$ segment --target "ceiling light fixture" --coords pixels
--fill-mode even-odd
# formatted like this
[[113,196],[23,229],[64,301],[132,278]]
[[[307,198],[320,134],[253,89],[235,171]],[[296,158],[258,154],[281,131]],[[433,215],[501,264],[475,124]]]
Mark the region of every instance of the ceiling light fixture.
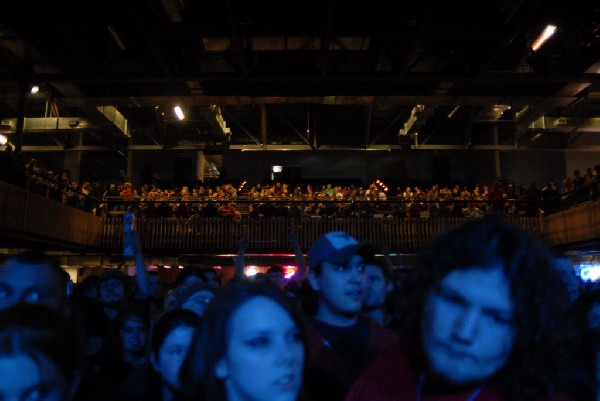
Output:
[[176,115],[179,120],[183,120],[185,117],[185,116],[180,106],[179,107],[178,105],[174,107],[174,111]]
[[533,51],[537,51],[551,36],[553,36],[556,31],[557,27],[554,25],[549,24],[545,28],[543,32],[537,38],[532,45],[532,49]]
[[453,109],[447,116],[449,119],[453,117],[459,109],[461,107],[460,105],[456,105]]
[[533,142],[540,138],[543,134],[542,132],[539,132],[533,136],[530,141],[531,142]]
[[107,28],[110,33],[115,41],[117,45],[121,50],[125,50],[127,48],[126,47],[121,37],[114,26],[112,25],[108,25]]
[[31,88],[31,94],[36,94],[38,93],[40,88],[39,87],[38,85],[33,85]]

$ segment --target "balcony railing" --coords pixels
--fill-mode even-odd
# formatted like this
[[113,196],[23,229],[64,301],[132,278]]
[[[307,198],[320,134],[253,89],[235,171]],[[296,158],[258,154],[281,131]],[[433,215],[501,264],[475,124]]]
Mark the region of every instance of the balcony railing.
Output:
[[[289,251],[288,232],[294,232],[298,238],[301,248],[306,250],[319,237],[329,231],[345,231],[362,241],[379,248],[385,247],[392,251],[414,252],[433,237],[466,221],[467,218],[449,218],[375,218],[353,219],[331,218],[284,218],[280,219],[246,218],[239,220],[220,218],[181,219],[177,218],[154,218],[138,219],[137,226],[143,249],[150,252],[206,253],[221,252],[236,252],[240,238],[245,235],[248,239],[248,250],[256,252],[274,252]],[[122,218],[107,218],[102,233],[102,245],[103,249],[118,250],[122,246],[123,228]],[[535,237],[541,238],[540,218],[530,217],[513,217],[505,216],[506,220],[521,227]]]
[[69,206],[60,202],[54,201],[25,189],[0,181],[0,238],[9,238],[13,242],[16,238],[26,246],[37,243],[51,244],[51,247],[64,248],[78,248],[97,247],[102,241],[100,237],[102,229],[102,219],[89,213]]

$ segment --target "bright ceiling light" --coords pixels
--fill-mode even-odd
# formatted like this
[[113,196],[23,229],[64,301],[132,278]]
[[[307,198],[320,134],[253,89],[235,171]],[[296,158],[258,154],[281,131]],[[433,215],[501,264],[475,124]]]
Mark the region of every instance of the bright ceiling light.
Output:
[[0,145],[5,146],[8,141],[6,136],[1,134],[0,135]]
[[537,38],[532,45],[532,49],[533,51],[537,51],[556,31],[557,27],[554,25],[550,25],[550,24],[545,27],[545,28],[543,32]]
[[31,93],[34,94],[38,93],[40,88],[38,87],[40,86],[35,85],[31,87]]
[[183,120],[185,117],[185,116],[180,106],[175,106],[174,109],[174,111],[176,115],[179,120]]

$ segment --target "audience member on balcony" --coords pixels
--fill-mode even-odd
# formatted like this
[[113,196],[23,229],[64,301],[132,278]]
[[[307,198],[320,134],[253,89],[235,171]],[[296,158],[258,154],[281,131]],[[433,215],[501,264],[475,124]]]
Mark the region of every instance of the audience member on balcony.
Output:
[[82,364],[82,351],[76,331],[69,321],[57,311],[45,305],[36,305],[18,304],[0,312],[0,400],[33,400],[72,401],[78,388]]
[[412,201],[408,204],[409,216],[412,217],[421,217],[422,213],[428,211],[428,204],[424,201],[426,201],[426,195],[417,188],[417,191]]
[[506,185],[506,211],[508,215],[514,216],[518,216],[522,210],[520,201],[518,203],[519,197],[515,190],[514,184],[510,183]]
[[203,206],[198,215],[202,217],[209,218],[216,217],[220,217],[220,214],[218,208],[216,204],[211,202],[206,202]]
[[586,167],[586,173],[584,177],[584,186],[585,188],[584,193],[583,200],[589,200],[596,199],[597,193],[596,195],[597,187],[596,189],[597,177],[597,172],[596,168]]
[[600,187],[600,165],[595,165],[592,171],[592,177],[593,175],[591,186],[592,184],[591,195],[591,199],[595,201],[599,198],[598,197],[600,190],[599,185]]
[[97,215],[97,209],[99,205],[99,201],[101,198],[101,194],[99,189],[99,185],[96,183],[92,183],[85,181],[82,187],[82,191],[86,196],[84,199],[84,204],[83,206],[84,210],[88,211]]
[[226,195],[229,199],[233,199],[237,197],[237,188],[231,183],[227,183],[224,187],[224,191]]
[[480,207],[480,204],[473,202],[468,202],[470,203],[466,203],[466,205],[462,210],[462,215],[463,217],[472,218],[479,218],[483,216],[483,212]]
[[536,217],[540,215],[541,211],[541,191],[538,189],[536,181],[532,181],[528,190],[524,197],[526,203],[525,210],[525,215],[528,217]]
[[585,182],[585,178],[581,174],[580,169],[575,169],[573,172],[573,176],[572,180],[573,188],[575,203],[579,203],[583,201],[585,197],[584,195],[584,191],[583,187]]
[[77,182],[71,181],[68,186],[64,189],[63,196],[63,202],[68,205],[72,207],[81,209],[83,206],[84,198],[81,193],[81,189]]
[[187,218],[190,214],[190,208],[187,202],[181,202],[174,204],[174,216],[178,218]]
[[307,317],[309,332],[309,351],[307,384],[311,394],[317,400],[326,400],[330,401],[343,400],[350,387],[370,361],[383,349],[397,342],[398,338],[394,332],[362,314],[365,286],[365,264],[373,258],[372,249],[346,233],[333,231],[326,234],[316,240],[309,251],[308,258],[309,271],[307,279],[313,289],[318,295],[316,314]]
[[347,397],[347,401],[369,400],[388,401],[421,399],[426,400],[569,400],[562,392],[572,353],[565,327],[565,314],[569,304],[565,287],[554,266],[550,253],[520,229],[502,222],[494,216],[473,220],[436,238],[421,251],[418,265],[408,273],[404,309],[398,313],[403,323],[401,330],[402,342],[383,351],[363,373]]
[[106,206],[106,211],[110,212],[116,210],[117,204],[108,202],[111,198],[115,198],[120,196],[120,192],[117,187],[118,186],[114,183],[110,183],[106,188],[102,195],[102,200],[106,202],[107,208]]
[[542,189],[541,194],[541,198],[542,208],[544,215],[554,214],[560,210],[560,194],[556,186],[553,182],[548,182]]
[[232,202],[227,202],[219,207],[218,210],[220,216],[223,217],[228,217],[237,220],[241,218],[241,215],[237,208],[237,207],[236,203]]
[[560,191],[561,193],[561,209],[567,209],[572,205],[574,201],[573,196],[573,185],[571,179],[568,177],[562,178]]
[[0,269],[0,309],[4,309],[19,303],[30,303],[43,304],[55,308],[66,315],[70,315],[69,304],[69,298],[72,292],[73,285],[67,272],[61,268],[56,260],[41,250],[30,249],[21,252],[7,259]]

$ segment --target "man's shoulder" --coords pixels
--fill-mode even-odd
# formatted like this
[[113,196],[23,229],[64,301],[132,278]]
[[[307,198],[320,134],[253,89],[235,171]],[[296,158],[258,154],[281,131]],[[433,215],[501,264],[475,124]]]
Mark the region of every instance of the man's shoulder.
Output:
[[402,399],[409,399],[415,394],[416,376],[414,369],[408,358],[403,345],[398,342],[377,355],[362,373],[349,392],[346,401],[390,401]]
[[370,328],[369,333],[369,342],[377,348],[385,348],[392,345],[399,343],[399,336],[395,331],[388,327],[380,323],[369,317],[365,316],[361,317]]

